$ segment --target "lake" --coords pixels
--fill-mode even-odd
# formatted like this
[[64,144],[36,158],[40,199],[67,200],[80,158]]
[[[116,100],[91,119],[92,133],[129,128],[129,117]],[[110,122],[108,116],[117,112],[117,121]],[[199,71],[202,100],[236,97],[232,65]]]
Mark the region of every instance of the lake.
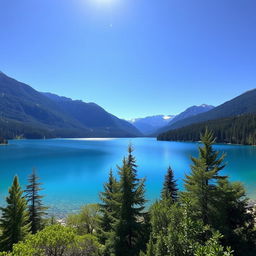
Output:
[[[129,143],[132,143],[135,149],[134,153],[137,159],[138,169],[138,173],[140,177],[146,177],[146,198],[151,202],[159,198],[160,192],[165,174],[168,166],[171,165],[173,169],[180,188],[182,188],[182,180],[185,174],[189,172],[189,167],[191,163],[190,156],[196,156],[198,153],[197,149],[198,143],[173,142],[159,141],[153,138],[143,138],[125,139],[62,139],[40,140],[14,140],[10,141],[10,145],[0,147],[0,204],[4,205],[4,199],[11,184],[14,175],[18,174],[22,186],[26,186],[27,178],[33,168],[37,168],[37,173],[40,177],[43,184],[44,192],[45,196],[44,201],[50,208],[50,213],[58,216],[75,211],[83,204],[99,202],[98,195],[102,188],[103,184],[107,179],[110,168],[116,171],[116,165],[122,163],[122,159],[126,154]],[[256,147],[249,146],[229,145],[218,144],[214,146],[218,150],[227,154],[226,160],[227,166],[222,172],[223,175],[228,175],[234,181],[240,181],[245,184],[248,191],[248,195],[252,198],[256,198]]]

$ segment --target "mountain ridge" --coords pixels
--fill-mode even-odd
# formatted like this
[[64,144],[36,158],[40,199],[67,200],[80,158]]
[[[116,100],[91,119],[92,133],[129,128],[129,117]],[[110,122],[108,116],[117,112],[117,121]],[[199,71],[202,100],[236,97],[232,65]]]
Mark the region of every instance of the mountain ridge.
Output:
[[152,134],[162,127],[166,125],[171,119],[175,117],[174,115],[151,115],[153,116],[148,116],[141,118],[136,118],[128,121],[131,123],[140,131],[147,136],[151,135]]
[[255,113],[256,111],[256,89],[252,89],[228,101],[227,101],[211,110],[207,111],[207,113],[202,113],[195,116],[190,117],[177,122],[171,125],[169,130],[171,130],[181,128],[195,123],[206,122],[206,121],[235,116],[243,114]]
[[207,112],[212,109],[214,108],[214,106],[205,104],[200,104],[202,105],[194,105],[190,107],[189,107],[179,114],[174,117],[167,125],[161,128],[157,131],[156,130],[156,135],[157,135],[163,132],[167,131],[176,123],[185,119],[193,116],[197,116],[199,114]]
[[226,102],[207,112],[180,121],[171,126],[171,129],[156,136],[158,140],[198,141],[200,138],[200,134],[207,128],[213,131],[216,138],[216,142],[233,143],[238,144],[255,145],[256,143],[256,89],[252,89]]
[[[54,96],[60,100],[58,101],[54,100],[42,93],[37,91],[28,85],[18,81],[0,72],[0,120],[2,124],[2,128],[0,130],[1,134],[9,138],[22,135],[29,138],[32,137],[91,137],[132,137],[141,136],[140,132],[128,122],[122,120],[107,112],[102,108],[96,104],[92,103],[86,103],[82,101],[74,101],[68,98],[56,95]],[[103,118],[109,122],[106,126],[102,119],[102,127],[90,127],[90,125],[86,123],[86,116],[92,118],[98,119],[97,113],[100,113],[100,118]],[[70,111],[64,110],[62,105],[63,103],[75,106],[76,111],[78,111],[80,106],[80,113],[84,120],[80,120],[78,115],[72,115]],[[90,111],[85,113],[81,113],[81,108]]]

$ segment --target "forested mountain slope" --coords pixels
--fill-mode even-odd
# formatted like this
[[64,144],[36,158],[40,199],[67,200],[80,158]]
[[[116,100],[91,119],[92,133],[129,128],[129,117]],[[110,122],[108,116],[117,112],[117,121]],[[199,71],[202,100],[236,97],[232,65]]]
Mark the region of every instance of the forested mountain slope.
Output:
[[196,116],[202,113],[208,112],[210,110],[214,108],[214,106],[205,104],[203,104],[199,106],[193,106],[188,108],[184,111],[177,115],[171,120],[168,123],[168,124],[157,131],[157,135],[160,133],[170,130],[173,125],[178,122],[191,117]]
[[256,114],[246,114],[233,117],[225,118],[194,124],[188,126],[173,130],[160,134],[157,138],[158,140],[181,141],[200,141],[200,134],[204,132],[206,128],[213,131],[216,138],[216,142],[225,143],[229,143],[251,145],[256,145]]
[[255,89],[248,91],[241,95],[231,100],[226,102],[219,106],[211,110],[204,113],[187,118],[170,125],[169,130],[172,130],[187,126],[191,124],[205,122],[211,120],[219,119],[221,118],[232,117],[244,114],[255,113],[256,113],[256,89]]
[[[60,104],[67,99],[58,96],[61,100],[60,102],[35,90],[31,87],[23,83],[17,81],[0,72],[0,112],[1,136],[11,138],[18,136],[23,136],[27,138],[58,137],[122,137],[139,136],[140,132],[129,123],[114,116],[108,113],[97,105],[92,103],[85,103],[81,101],[73,101],[69,99],[66,104]],[[102,125],[96,125],[97,123]]]

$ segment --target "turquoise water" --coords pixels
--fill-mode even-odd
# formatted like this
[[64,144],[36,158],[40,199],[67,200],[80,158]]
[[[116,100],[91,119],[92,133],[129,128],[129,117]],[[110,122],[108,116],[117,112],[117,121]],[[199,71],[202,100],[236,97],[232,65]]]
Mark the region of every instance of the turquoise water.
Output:
[[[26,183],[27,176],[31,173],[32,168],[36,168],[38,173],[43,183],[45,198],[45,202],[50,208],[51,213],[58,214],[64,214],[68,212],[76,211],[82,204],[98,202],[98,194],[102,189],[102,185],[107,179],[110,167],[116,170],[116,164],[121,164],[123,156],[126,154],[127,146],[131,142],[135,149],[134,153],[137,159],[138,166],[138,173],[140,177],[146,177],[146,196],[148,200],[152,201],[158,198],[160,193],[164,176],[168,165],[171,165],[174,171],[180,187],[182,187],[182,181],[184,174],[189,172],[190,158],[191,155],[196,156],[198,143],[169,142],[157,141],[153,138],[137,138],[135,139],[107,139],[103,140],[73,139],[33,140],[16,140],[10,141],[10,145],[0,147],[0,204],[3,205],[5,196],[15,174],[19,174],[20,182],[23,187]],[[222,173],[229,176],[234,181],[240,181],[244,183],[248,191],[249,197],[256,198],[256,147],[232,145],[216,145],[215,148],[227,154],[226,160],[228,164],[226,168]]]

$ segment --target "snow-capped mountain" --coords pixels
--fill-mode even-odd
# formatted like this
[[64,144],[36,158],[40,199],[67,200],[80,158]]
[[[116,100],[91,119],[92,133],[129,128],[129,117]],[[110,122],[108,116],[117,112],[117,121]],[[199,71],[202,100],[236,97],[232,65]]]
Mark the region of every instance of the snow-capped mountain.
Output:
[[150,116],[142,118],[138,118],[130,120],[128,121],[131,123],[141,132],[145,135],[150,135],[162,127],[166,126],[175,116],[173,115],[157,115],[153,116]]

